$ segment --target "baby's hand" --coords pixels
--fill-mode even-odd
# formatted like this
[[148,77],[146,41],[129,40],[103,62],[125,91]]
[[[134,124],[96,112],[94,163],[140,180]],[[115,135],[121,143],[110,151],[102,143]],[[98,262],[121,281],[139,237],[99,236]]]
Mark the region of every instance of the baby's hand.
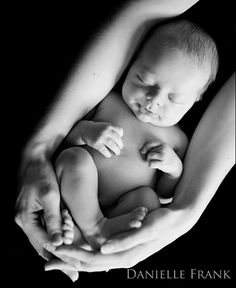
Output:
[[144,145],[140,152],[147,155],[147,159],[148,165],[151,169],[158,169],[165,173],[169,174],[171,176],[176,178],[181,176],[183,168],[182,163],[182,162],[178,156],[172,148],[167,144],[159,142],[151,142],[145,145]]
[[118,127],[106,122],[96,122],[90,121],[88,126],[83,136],[83,140],[88,146],[92,147],[98,151],[102,154],[107,158],[110,158],[112,155],[108,149],[109,148],[116,156],[120,155],[121,148],[122,150],[123,148],[123,142],[121,138],[123,135],[123,128]]

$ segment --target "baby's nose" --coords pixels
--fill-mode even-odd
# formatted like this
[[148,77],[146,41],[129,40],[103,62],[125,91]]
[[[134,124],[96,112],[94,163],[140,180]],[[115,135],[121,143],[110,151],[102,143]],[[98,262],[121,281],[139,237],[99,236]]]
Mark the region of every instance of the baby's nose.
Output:
[[163,107],[164,105],[164,100],[159,97],[154,97],[153,100],[153,105],[157,106],[158,107]]
[[146,96],[147,103],[146,104],[146,108],[149,110],[155,107],[160,107],[164,106],[164,99],[163,95],[159,94],[161,93],[157,93],[154,95],[150,95]]

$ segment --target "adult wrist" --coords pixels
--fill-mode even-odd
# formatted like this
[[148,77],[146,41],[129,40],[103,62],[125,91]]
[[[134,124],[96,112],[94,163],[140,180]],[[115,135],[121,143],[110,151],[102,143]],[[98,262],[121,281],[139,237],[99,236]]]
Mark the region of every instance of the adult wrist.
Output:
[[47,158],[50,158],[51,154],[48,149],[46,143],[29,143],[31,144],[27,144],[22,153],[22,160],[25,161],[23,160],[29,161],[34,159],[37,160],[47,160]]
[[32,163],[44,163],[49,162],[53,154],[52,150],[48,144],[48,143],[44,142],[46,143],[41,142],[39,143],[35,142],[32,142],[28,143],[22,152],[20,166],[20,173],[24,173],[24,172],[27,168],[27,167],[31,166]]
[[178,216],[179,220],[178,222],[180,227],[185,231],[185,234],[188,231],[195,225],[199,218],[198,216],[190,206],[183,206],[178,204],[173,200],[168,206],[168,208]]

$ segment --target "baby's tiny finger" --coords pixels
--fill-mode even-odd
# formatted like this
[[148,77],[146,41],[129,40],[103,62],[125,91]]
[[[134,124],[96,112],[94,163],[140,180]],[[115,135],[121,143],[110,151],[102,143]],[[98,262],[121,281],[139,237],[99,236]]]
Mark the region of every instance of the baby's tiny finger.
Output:
[[160,145],[162,143],[157,141],[155,142],[150,142],[146,144],[142,147],[140,151],[142,154],[146,154],[149,150]]
[[105,158],[110,158],[112,156],[108,149],[104,146],[104,145],[96,149],[102,154],[103,154],[103,156],[107,157]]
[[112,151],[114,152],[114,154],[118,156],[119,154],[120,156],[120,149],[116,143],[110,138],[109,137],[106,141],[105,145]]
[[147,156],[147,161],[156,160],[160,160],[160,157],[158,153],[154,152],[149,152]]
[[116,143],[120,150],[123,149],[123,142],[120,135],[116,132],[112,130],[110,136],[111,139]]
[[160,161],[156,160],[152,160],[148,161],[148,167],[152,169],[159,169],[160,167]]
[[117,133],[119,133],[117,134],[121,137],[123,137],[124,132],[123,128],[115,126],[113,126],[113,130]]

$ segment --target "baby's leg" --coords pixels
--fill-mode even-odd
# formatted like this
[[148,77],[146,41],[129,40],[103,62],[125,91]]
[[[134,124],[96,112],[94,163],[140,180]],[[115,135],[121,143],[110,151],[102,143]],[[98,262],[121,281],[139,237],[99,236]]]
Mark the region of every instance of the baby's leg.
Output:
[[119,200],[118,204],[114,207],[110,209],[106,213],[108,217],[116,217],[123,214],[133,210],[138,207],[143,206],[147,208],[149,212],[162,206],[161,205],[161,204],[158,197],[156,193],[152,188],[144,186],[141,187],[133,190],[132,190],[124,194]]
[[[59,156],[56,162],[56,170],[60,183],[62,197],[76,223],[80,228],[84,236],[93,248],[98,248],[106,239],[106,238],[118,233],[125,231],[132,228],[137,228],[141,226],[141,222],[144,218],[146,213],[146,208],[138,208],[131,212],[131,210],[127,211],[129,213],[110,219],[105,218],[100,208],[97,195],[98,189],[98,175],[96,166],[90,154],[85,149],[78,147],[73,147],[62,152]],[[136,224],[129,225],[135,221]]]
[[72,216],[76,223],[78,224],[82,231],[90,230],[104,217],[99,206],[97,194],[97,186],[98,182],[97,175],[97,169],[91,156],[85,149],[78,147],[74,147],[63,151],[56,160],[56,171],[59,179],[62,197]]

